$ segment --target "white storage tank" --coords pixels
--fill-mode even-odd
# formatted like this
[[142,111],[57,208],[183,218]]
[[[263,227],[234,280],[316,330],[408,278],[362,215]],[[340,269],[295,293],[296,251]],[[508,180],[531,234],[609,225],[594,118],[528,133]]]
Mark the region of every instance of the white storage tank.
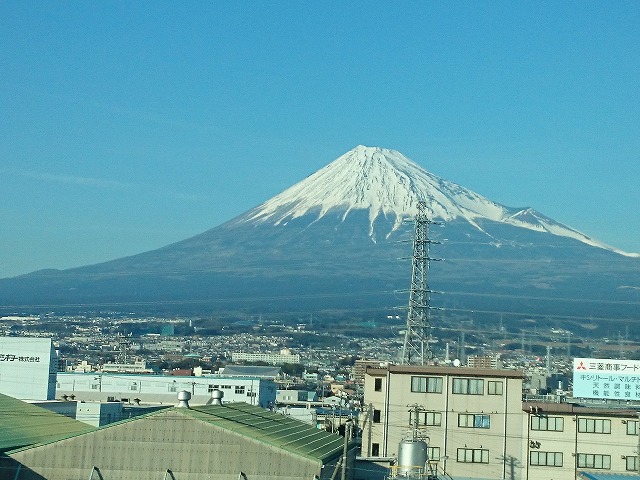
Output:
[[428,454],[428,446],[426,442],[422,440],[405,439],[399,443],[398,451],[397,472],[398,476],[419,478],[427,470]]

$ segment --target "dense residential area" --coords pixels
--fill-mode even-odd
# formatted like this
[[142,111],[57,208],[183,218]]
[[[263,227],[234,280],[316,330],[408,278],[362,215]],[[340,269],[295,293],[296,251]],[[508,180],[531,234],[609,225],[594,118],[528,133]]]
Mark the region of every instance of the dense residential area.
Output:
[[[627,385],[611,386],[611,399],[573,398],[574,359],[566,357],[567,346],[546,349],[547,355],[534,355],[524,340],[513,351],[480,349],[471,342],[466,348],[476,353],[459,358],[456,345],[445,346],[443,360],[426,365],[402,365],[393,360],[401,346],[399,339],[370,339],[334,336],[329,343],[307,323],[269,325],[269,335],[256,323],[249,333],[198,335],[192,319],[131,319],[64,317],[65,329],[48,335],[42,322],[51,318],[11,316],[2,318],[0,393],[4,408],[26,410],[17,424],[2,416],[2,465],[15,479],[82,477],[100,473],[101,478],[152,478],[169,473],[177,478],[207,478],[214,473],[259,478],[287,476],[285,470],[248,461],[247,454],[262,451],[253,443],[258,431],[244,431],[245,441],[254,445],[236,448],[228,465],[212,462],[198,473],[178,460],[203,442],[196,435],[213,436],[211,448],[224,448],[227,436],[249,427],[227,409],[239,409],[236,414],[250,416],[253,427],[260,429],[256,418],[267,418],[277,438],[279,425],[323,436],[320,442],[332,445],[319,470],[308,470],[320,478],[331,478],[339,474],[351,479],[372,480],[397,477],[471,479],[544,479],[607,478],[607,474],[637,472],[639,393],[631,376]],[[165,470],[150,467],[143,476],[136,466],[148,456],[171,447]],[[120,323],[143,330],[160,326],[159,333],[114,334],[109,330]],[[132,442],[125,456],[117,456],[106,447],[114,442]],[[131,432],[152,426],[144,448]],[[301,454],[280,438],[283,457]],[[638,362],[630,361],[601,367],[619,371]],[[37,426],[40,414],[54,419],[46,429]],[[193,419],[204,420],[211,432],[192,427]],[[166,426],[178,423],[180,432]],[[275,437],[265,438],[265,449]],[[319,340],[305,344],[310,336]]]

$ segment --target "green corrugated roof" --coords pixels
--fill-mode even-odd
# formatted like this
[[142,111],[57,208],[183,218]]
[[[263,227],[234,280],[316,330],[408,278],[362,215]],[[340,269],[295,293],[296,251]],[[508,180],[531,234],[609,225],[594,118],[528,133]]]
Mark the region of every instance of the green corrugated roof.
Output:
[[326,463],[342,454],[344,442],[344,438],[315,428],[298,420],[243,403],[229,403],[222,405],[213,405],[179,410],[183,413],[216,426],[254,439],[285,450]]
[[5,395],[0,394],[0,453],[26,446],[54,441],[95,430],[95,428],[82,422],[57,414],[45,409]]

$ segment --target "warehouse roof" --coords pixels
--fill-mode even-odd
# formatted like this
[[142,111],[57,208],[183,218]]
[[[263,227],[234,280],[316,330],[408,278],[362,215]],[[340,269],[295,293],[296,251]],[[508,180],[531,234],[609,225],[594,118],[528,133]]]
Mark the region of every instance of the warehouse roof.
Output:
[[55,441],[95,430],[95,428],[87,424],[64,416],[5,395],[0,394],[0,453],[26,446]]
[[312,426],[286,416],[243,403],[227,403],[223,405],[213,405],[179,410],[183,413],[216,426],[254,439],[263,443],[283,449],[293,453],[319,460],[326,463],[342,454],[344,438],[318,429]]
[[83,423],[0,394],[0,452],[11,451],[40,444],[53,442],[70,437],[107,429],[152,417],[172,411],[214,426],[298,455],[317,460],[325,464],[343,454],[344,438],[321,430],[292,418],[244,403],[229,403],[189,408],[170,408],[114,423],[98,429]]

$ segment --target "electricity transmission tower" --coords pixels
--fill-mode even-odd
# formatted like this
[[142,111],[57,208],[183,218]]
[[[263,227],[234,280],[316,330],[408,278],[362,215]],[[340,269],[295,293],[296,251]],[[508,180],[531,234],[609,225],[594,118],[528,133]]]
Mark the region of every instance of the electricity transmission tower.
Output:
[[409,292],[409,304],[406,328],[401,360],[401,364],[412,364],[425,365],[431,357],[429,344],[430,332],[430,295],[433,291],[429,290],[427,276],[431,261],[441,260],[430,257],[430,245],[441,243],[428,238],[428,226],[434,223],[427,217],[426,204],[423,200],[418,205],[418,211],[415,221],[412,262],[412,269],[411,286]]

